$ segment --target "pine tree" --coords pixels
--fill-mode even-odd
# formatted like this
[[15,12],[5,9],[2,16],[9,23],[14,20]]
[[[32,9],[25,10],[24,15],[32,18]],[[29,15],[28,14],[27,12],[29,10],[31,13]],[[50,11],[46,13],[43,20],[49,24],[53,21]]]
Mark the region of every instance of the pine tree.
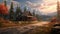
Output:
[[28,12],[26,7],[25,5],[23,15],[26,16],[27,16],[27,12]]
[[29,10],[29,15],[32,16],[31,12]]
[[4,0],[5,7],[6,5],[7,7],[7,3],[6,0]]
[[33,10],[33,16],[35,16],[35,10]]
[[[4,0],[4,4],[6,8],[7,6],[7,2],[8,1]],[[4,15],[6,14],[3,15],[6,20],[8,16],[9,15]]]
[[27,10],[26,5],[24,8],[24,12],[28,11]]
[[10,13],[10,19],[13,20],[14,16],[13,6],[13,2],[11,2]]
[[24,11],[26,11],[26,7],[24,7]]
[[22,12],[19,6],[17,4],[16,13],[17,17],[18,15],[22,15]]
[[[18,18],[19,19],[22,15],[22,12],[20,6],[17,5],[16,11],[15,14],[15,18]],[[17,19],[16,19],[16,20],[17,20]]]
[[41,16],[38,14],[36,14],[36,17],[39,22],[41,20]]

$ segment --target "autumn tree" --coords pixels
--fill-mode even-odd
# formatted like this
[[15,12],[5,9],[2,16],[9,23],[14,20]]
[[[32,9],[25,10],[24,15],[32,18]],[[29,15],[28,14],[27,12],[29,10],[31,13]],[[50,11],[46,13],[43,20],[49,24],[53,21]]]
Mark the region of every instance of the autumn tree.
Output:
[[6,18],[8,14],[8,10],[7,5],[6,7],[4,3],[3,3],[1,4],[0,5],[0,9],[1,7],[0,12],[0,16],[5,18],[5,16]]
[[[7,0],[4,0],[4,4],[6,8],[7,6]],[[8,14],[5,15],[4,13],[4,18],[7,19],[8,19]]]

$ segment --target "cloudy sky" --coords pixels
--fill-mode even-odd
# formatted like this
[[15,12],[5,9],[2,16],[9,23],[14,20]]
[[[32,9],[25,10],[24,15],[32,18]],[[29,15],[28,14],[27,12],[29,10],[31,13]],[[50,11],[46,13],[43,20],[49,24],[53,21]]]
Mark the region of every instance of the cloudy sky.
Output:
[[[10,2],[13,1],[14,5],[14,7],[16,7],[18,3],[21,7],[21,8],[25,7],[25,6],[32,11],[33,10],[39,11],[40,12],[45,15],[49,15],[48,14],[58,11],[56,9],[57,4],[57,0],[7,0],[8,6],[9,7],[10,6]],[[0,0],[1,3],[3,1],[1,0]]]

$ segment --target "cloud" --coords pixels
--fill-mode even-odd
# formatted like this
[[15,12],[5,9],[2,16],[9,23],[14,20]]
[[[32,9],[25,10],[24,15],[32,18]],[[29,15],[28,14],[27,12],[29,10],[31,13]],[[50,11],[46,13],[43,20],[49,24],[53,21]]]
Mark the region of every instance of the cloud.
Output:
[[[45,15],[58,11],[56,10],[57,6],[56,8],[57,4],[57,0],[43,0],[43,2],[42,3],[38,2],[38,4],[30,2],[31,1],[27,1],[27,6],[31,7],[31,9],[34,8],[42,12],[42,14],[46,14]],[[39,5],[39,3],[40,3],[40,4]]]
[[42,2],[43,5],[41,5],[40,10],[46,14],[58,11],[56,10],[57,8],[57,0],[43,0],[43,4]]
[[16,1],[13,1],[14,8],[15,6],[16,8],[18,4],[20,7],[20,3]]
[[26,5],[32,8],[37,8],[41,5],[39,4],[33,3],[29,1],[28,2],[27,0]]
[[11,2],[7,4],[8,9],[10,9],[11,3],[12,1],[13,3],[14,8],[17,7],[18,4],[20,7],[20,3],[16,1],[11,0],[7,2]]

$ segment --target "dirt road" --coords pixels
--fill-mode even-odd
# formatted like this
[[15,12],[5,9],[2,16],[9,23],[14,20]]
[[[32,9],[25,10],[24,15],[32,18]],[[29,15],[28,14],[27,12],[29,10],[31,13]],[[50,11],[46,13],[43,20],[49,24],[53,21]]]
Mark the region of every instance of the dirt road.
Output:
[[18,27],[20,26],[16,27],[9,27],[4,29],[0,29],[0,34],[21,34],[26,33],[32,30],[33,30],[38,27],[43,26],[44,26],[50,22],[43,21],[45,22],[41,22],[37,23],[24,26]]

